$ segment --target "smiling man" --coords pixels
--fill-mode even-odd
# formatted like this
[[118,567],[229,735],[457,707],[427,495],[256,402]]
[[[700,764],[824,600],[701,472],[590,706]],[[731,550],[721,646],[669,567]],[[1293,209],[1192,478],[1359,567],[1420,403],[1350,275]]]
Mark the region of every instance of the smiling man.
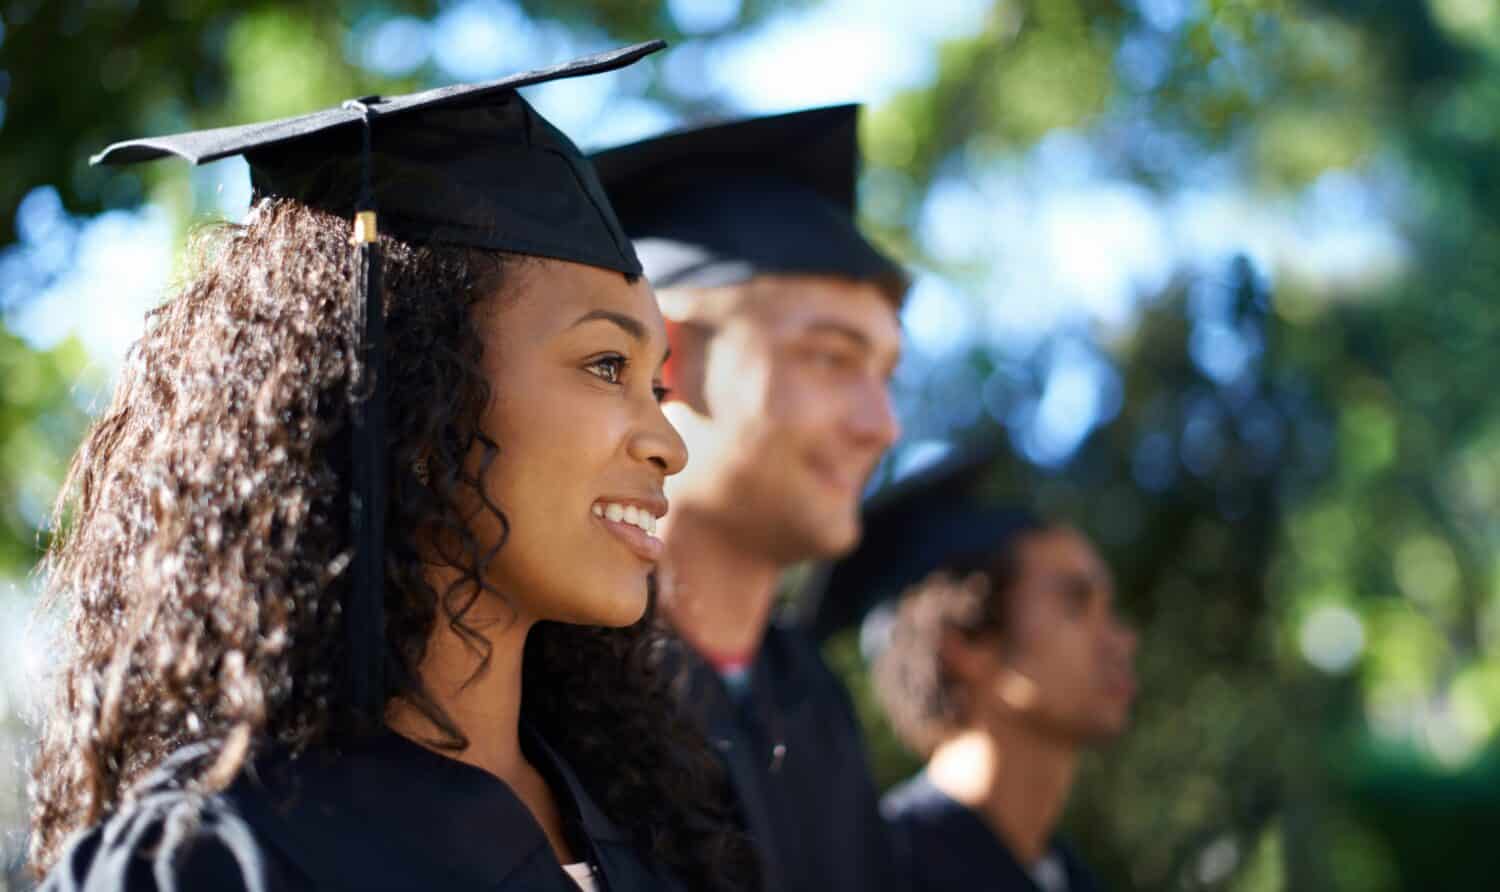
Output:
[[780,575],[794,563],[843,555],[860,540],[859,503],[864,482],[899,433],[887,387],[900,353],[899,306],[907,284],[903,272],[861,237],[853,221],[857,159],[855,107],[846,106],[745,121],[661,137],[594,156],[602,178],[658,292],[672,341],[666,410],[694,458],[668,491],[673,509],[661,528],[674,578],[663,584],[662,613],[687,646],[681,695],[724,757],[745,826],[761,856],[768,890],[880,890],[892,875],[875,793],[850,700],[809,639],[772,615]]

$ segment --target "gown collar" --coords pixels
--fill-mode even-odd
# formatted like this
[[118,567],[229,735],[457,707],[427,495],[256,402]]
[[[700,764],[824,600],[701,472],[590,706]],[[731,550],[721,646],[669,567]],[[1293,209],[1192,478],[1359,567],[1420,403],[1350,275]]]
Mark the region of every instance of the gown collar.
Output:
[[[437,753],[388,730],[335,753],[317,749],[293,758],[274,755],[259,762],[227,791],[258,830],[320,885],[367,889],[493,887],[533,858],[554,858],[543,831],[525,805],[506,783],[481,769]],[[594,802],[571,767],[531,729],[522,726],[522,746],[528,758],[548,780],[575,841],[586,851],[595,842],[628,842],[628,837]]]

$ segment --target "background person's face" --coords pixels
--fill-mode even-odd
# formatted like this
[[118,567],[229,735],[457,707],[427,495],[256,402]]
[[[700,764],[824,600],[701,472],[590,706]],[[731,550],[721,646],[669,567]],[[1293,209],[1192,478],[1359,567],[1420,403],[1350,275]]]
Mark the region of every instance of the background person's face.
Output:
[[683,401],[670,403],[667,410],[698,458],[691,470],[673,482],[672,496],[690,522],[716,524],[748,549],[785,563],[840,554],[858,542],[860,494],[872,470],[899,433],[888,391],[889,378],[900,355],[900,327],[890,299],[872,284],[825,277],[767,277],[751,283],[739,308],[722,321],[684,371]]
[[[491,579],[524,618],[615,626],[633,623],[643,614],[660,541],[629,521],[632,513],[647,526],[666,511],[664,479],[682,469],[687,457],[684,444],[662,414],[658,398],[661,365],[667,349],[664,324],[651,289],[644,279],[630,285],[620,273],[562,261],[540,260],[513,267],[506,293],[480,316],[486,342],[483,363],[494,394],[482,424],[500,448],[485,477],[487,493],[510,521],[509,539],[491,564]],[[485,530],[481,541],[493,541],[499,530]],[[494,523],[482,511],[475,522]],[[625,514],[612,520],[613,509]]]
[[985,642],[985,666],[972,680],[978,690],[990,692],[969,701],[985,703],[1018,721],[1081,745],[1112,738],[1126,729],[1135,692],[1134,659],[1137,637],[1115,614],[1111,575],[1093,546],[1079,533],[1070,529],[1052,529],[1027,536],[1018,545],[1021,572],[1006,599],[1008,625],[999,642]]

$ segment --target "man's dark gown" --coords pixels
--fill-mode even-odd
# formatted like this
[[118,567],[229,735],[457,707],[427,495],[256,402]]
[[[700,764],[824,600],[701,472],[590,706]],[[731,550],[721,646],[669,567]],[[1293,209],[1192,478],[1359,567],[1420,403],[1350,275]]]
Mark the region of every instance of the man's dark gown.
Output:
[[[218,890],[253,892],[467,890],[494,892],[578,892],[578,887],[561,868],[539,824],[507,785],[481,770],[430,751],[392,732],[363,741],[337,757],[314,751],[294,760],[267,759],[246,770],[223,794],[197,798],[172,782],[170,769],[159,770],[130,804],[74,839],[42,887],[42,892],[151,892]],[[547,778],[558,801],[576,855],[593,863],[600,889],[610,892],[685,891],[683,886],[634,850],[627,834],[601,812],[561,757],[529,733],[524,740],[527,756]],[[189,751],[175,755],[168,765],[195,756]]]
[[742,821],[760,857],[768,892],[868,892],[887,888],[892,868],[890,851],[854,710],[845,688],[823,661],[811,637],[775,622],[768,629],[745,684],[732,691],[713,667],[683,648],[682,702],[695,714],[726,765]]
[[[882,811],[890,823],[892,838],[908,892],[1047,892],[1034,875],[1026,869],[978,814],[944,794],[922,773],[891,790],[881,802]],[[1055,839],[1050,849],[1053,863],[1060,868],[1066,892],[1098,892],[1098,887],[1088,870],[1066,845]]]

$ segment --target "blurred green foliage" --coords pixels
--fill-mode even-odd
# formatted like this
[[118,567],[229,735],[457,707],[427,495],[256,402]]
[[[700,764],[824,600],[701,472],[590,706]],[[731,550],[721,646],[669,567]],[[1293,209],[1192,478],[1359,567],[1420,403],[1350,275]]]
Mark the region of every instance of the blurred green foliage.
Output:
[[[1233,262],[1214,269],[1180,269],[1123,330],[1067,331],[1021,356],[979,345],[952,363],[968,380],[997,383],[964,430],[911,429],[929,435],[1024,437],[990,419],[1039,398],[1048,352],[1071,341],[1099,354],[1119,378],[1120,406],[1062,464],[1036,465],[1019,453],[997,465],[986,491],[1082,524],[1117,568],[1124,608],[1141,628],[1143,697],[1130,735],[1089,762],[1068,818],[1071,831],[1111,889],[1370,890],[1481,886],[1500,857],[1488,842],[1500,807],[1500,394],[1500,163],[1500,6],[1478,0],[995,0],[979,28],[940,47],[931,79],[870,110],[862,128],[870,167],[863,190],[872,230],[905,256],[970,287],[982,304],[992,264],[930,256],[918,224],[934,183],[983,177],[1061,131],[1084,138],[1115,177],[1168,197],[1196,187],[1206,163],[1270,203],[1290,200],[1331,171],[1355,172],[1389,189],[1407,251],[1388,274],[1338,288]],[[106,174],[81,161],[114,139],[298,113],[360,93],[414,89],[442,78],[432,61],[392,79],[361,68],[350,35],[398,14],[429,18],[454,4],[430,0],[344,0],[290,4],[258,0],[0,0],[0,253],[16,240],[15,211],[29,190],[51,184],[74,215],[159,200],[185,221],[194,200],[181,164]],[[82,419],[75,383],[86,362],[75,343],[42,353],[0,330],[0,577],[20,578],[36,555],[38,528]],[[525,0],[523,10],[597,39],[681,38],[664,2]],[[892,782],[914,768],[874,711],[852,634],[829,645],[868,722],[876,773]],[[1230,333],[1249,358],[1233,373],[1209,372],[1192,345],[1212,325]],[[732,36],[789,3],[748,0],[720,36]],[[951,379],[936,374],[906,395],[912,405],[952,400]],[[714,99],[676,95],[657,78],[646,89],[683,111],[714,110]]]
[[[897,211],[872,222],[893,242],[920,256],[916,229],[930,184],[945,177],[975,177],[1060,127],[1081,135],[1108,158],[1109,171],[1166,195],[1191,186],[1193,171],[1152,157],[1163,135],[1191,147],[1187,159],[1219,158],[1269,203],[1289,197],[1331,171],[1373,172],[1401,195],[1398,225],[1412,252],[1398,276],[1340,292],[1282,276],[1270,291],[1243,262],[1209,275],[1183,270],[1122,335],[1093,335],[1121,378],[1122,408],[1059,467],[1037,467],[1017,457],[1000,463],[988,483],[997,499],[1023,500],[1083,526],[1103,545],[1118,573],[1125,608],[1142,627],[1143,698],[1131,734],[1090,763],[1068,821],[1114,889],[1411,889],[1475,887],[1490,882],[1500,858],[1486,839],[1500,805],[1494,765],[1500,709],[1500,399],[1494,386],[1500,367],[1500,8],[1489,2],[1214,0],[1198,3],[1017,0],[995,3],[985,31],[945,46],[938,80],[880,107],[864,128],[870,157],[900,188],[880,197]],[[1228,291],[1220,323],[1251,347],[1252,362],[1228,379],[1207,374],[1191,350],[1203,289]],[[911,770],[867,697],[852,635],[830,644],[832,656],[853,676],[885,781]],[[1006,387],[1007,406],[1037,398],[1043,383],[1023,373]],[[995,351],[980,345],[971,357],[980,381],[994,381]],[[984,282],[990,270],[927,260],[967,282]],[[1003,436],[986,420],[967,436]]]
[[85,374],[87,359],[80,345],[72,339],[46,352],[29,349],[19,338],[0,327],[0,494],[0,582],[18,580],[29,571],[40,553],[42,528],[63,475],[67,456],[75,446],[86,413],[75,397],[89,391]]

